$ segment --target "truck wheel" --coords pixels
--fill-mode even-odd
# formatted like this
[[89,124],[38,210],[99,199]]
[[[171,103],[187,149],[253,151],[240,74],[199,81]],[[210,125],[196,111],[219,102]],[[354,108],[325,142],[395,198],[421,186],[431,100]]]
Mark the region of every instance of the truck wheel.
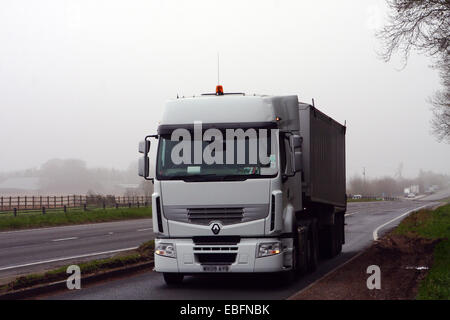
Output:
[[336,254],[337,231],[337,221],[332,225],[328,225],[321,228],[320,233],[320,255],[322,258],[326,258],[326,259],[334,257]]
[[318,232],[317,221],[315,220],[310,224],[308,232],[308,244],[307,248],[308,252],[308,266],[307,268],[309,272],[313,272],[317,269],[318,263],[318,257],[319,253],[318,248]]
[[297,250],[296,271],[298,275],[303,275],[307,273],[308,269],[308,260],[309,252],[308,245],[309,247],[308,234],[308,228],[298,228],[297,235],[299,240],[296,241],[298,247]]
[[292,260],[292,270],[286,273],[286,274],[290,273],[287,277],[288,281],[292,281],[299,273],[299,268],[301,263],[300,258],[300,249],[299,244],[300,246],[299,237],[300,237],[298,225],[297,221],[294,221],[292,231],[293,229],[293,233]]
[[344,216],[343,214],[339,214],[335,217],[337,218],[335,226],[336,230],[336,242],[335,255],[337,255],[342,252],[342,246],[344,238]]
[[175,273],[163,273],[163,276],[165,281],[167,285],[177,285],[182,283],[184,276],[183,274]]

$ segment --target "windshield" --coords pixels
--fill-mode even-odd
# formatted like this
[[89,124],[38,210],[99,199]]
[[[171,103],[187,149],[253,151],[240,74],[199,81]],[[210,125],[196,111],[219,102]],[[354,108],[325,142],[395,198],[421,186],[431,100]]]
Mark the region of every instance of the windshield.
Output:
[[[278,174],[278,168],[276,155],[278,146],[275,130],[263,130],[251,129],[247,130],[244,135],[232,135],[227,131],[233,129],[214,129],[216,135],[207,137],[205,132],[201,138],[194,139],[190,137],[174,138],[173,134],[161,135],[159,139],[156,174],[158,180],[210,181],[236,181],[250,179],[273,177]],[[194,136],[190,131],[189,135]]]

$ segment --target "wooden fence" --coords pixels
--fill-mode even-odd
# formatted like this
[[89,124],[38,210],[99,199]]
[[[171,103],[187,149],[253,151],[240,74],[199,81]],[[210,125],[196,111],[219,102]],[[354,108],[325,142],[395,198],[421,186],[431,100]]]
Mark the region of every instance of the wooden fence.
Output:
[[151,204],[151,197],[147,196],[105,196],[73,195],[67,195],[65,196],[0,196],[0,212],[36,210],[49,209],[74,208],[88,207],[99,207],[136,206],[146,206]]

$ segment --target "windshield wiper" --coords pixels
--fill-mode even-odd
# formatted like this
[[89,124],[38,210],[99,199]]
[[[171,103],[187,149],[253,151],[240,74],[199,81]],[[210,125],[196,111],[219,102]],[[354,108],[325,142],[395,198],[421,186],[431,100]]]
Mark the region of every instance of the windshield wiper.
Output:
[[189,181],[187,182],[194,181],[207,181],[211,180],[211,177],[217,177],[217,175],[215,174],[199,174],[195,175],[181,176],[179,178],[183,180],[184,181]]
[[251,177],[251,176],[255,176],[255,174],[245,175],[227,175],[207,174],[195,174],[197,175],[170,176],[165,178],[164,180],[182,180],[186,182],[192,182],[213,181],[245,181]]
[[224,175],[226,176],[222,176],[220,180],[223,181],[245,181],[250,177],[247,175]]

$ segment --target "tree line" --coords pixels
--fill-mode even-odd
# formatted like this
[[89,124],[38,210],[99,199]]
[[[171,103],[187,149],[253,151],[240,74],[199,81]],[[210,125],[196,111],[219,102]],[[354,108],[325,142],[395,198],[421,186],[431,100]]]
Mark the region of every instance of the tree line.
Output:
[[442,174],[435,173],[431,171],[421,171],[416,178],[405,178],[401,176],[391,177],[387,176],[378,178],[364,178],[360,175],[356,175],[350,178],[347,184],[347,193],[353,195],[357,194],[375,196],[402,196],[405,188],[408,188],[413,185],[418,185],[421,193],[423,193],[431,186],[437,186],[440,188],[447,188],[450,184],[450,176]]

